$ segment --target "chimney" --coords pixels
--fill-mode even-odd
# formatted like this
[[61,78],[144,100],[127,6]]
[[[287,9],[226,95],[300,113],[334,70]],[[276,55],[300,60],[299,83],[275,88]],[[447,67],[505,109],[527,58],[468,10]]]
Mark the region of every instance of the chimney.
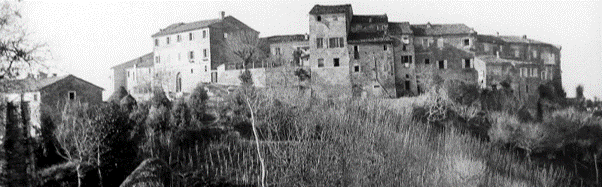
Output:
[[307,33],[305,33],[304,38],[305,40],[309,40],[309,34]]
[[431,26],[432,26],[430,22],[427,22],[427,28],[431,28]]
[[499,37],[499,32],[496,32],[496,36]]
[[225,17],[225,11],[220,11],[220,19],[222,19],[222,21]]
[[523,35],[523,39],[527,39],[527,35]]
[[498,51],[496,51],[496,56],[499,60],[500,56],[500,52]]

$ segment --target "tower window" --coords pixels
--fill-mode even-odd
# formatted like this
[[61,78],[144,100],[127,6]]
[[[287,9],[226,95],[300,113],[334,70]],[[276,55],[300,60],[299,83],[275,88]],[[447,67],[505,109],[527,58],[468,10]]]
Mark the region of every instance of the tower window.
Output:
[[340,65],[339,60],[339,58],[334,58],[333,61],[333,65],[334,67],[338,67]]
[[316,19],[318,21],[322,21],[322,17],[321,16],[317,16]]
[[322,58],[318,59],[318,67],[324,67],[324,60],[325,59]]
[[360,70],[360,66],[358,65],[354,65],[354,72],[359,72]]
[[464,46],[469,46],[470,44],[470,40],[468,39],[464,39],[463,44],[464,42]]
[[426,58],[428,59],[424,59],[424,64],[426,65],[430,65],[430,59]]

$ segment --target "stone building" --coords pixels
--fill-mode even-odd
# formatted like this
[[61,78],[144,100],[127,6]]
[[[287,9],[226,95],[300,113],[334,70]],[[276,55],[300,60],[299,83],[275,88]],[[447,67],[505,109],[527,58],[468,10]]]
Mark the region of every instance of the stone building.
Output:
[[[59,111],[63,109],[64,105],[71,102],[78,102],[87,105],[96,105],[102,103],[102,92],[104,89],[75,76],[71,75],[63,76],[41,77],[37,79],[30,78],[17,80],[6,80],[1,82],[0,95],[0,100],[13,103],[26,102],[30,112],[28,116],[31,120],[32,125],[39,128],[41,124],[40,117],[40,113],[42,105],[46,106],[51,110]],[[32,135],[36,136],[32,130]]]
[[120,87],[124,87],[127,91],[137,99],[147,97],[151,92],[151,86],[152,80],[154,73],[154,55],[152,52],[118,65],[112,67],[113,72],[113,84],[114,90],[119,90]]
[[225,12],[220,12],[220,17],[216,19],[203,20],[190,23],[176,23],[169,26],[152,35],[154,42],[154,58],[155,80],[154,84],[161,87],[169,93],[190,93],[196,85],[202,82],[217,82],[218,74],[218,68],[221,64],[229,68],[229,64],[234,64],[242,60],[227,50],[225,42],[229,35],[235,34],[239,32],[246,32],[253,33],[257,36],[259,33],[237,19],[231,16],[225,16]]
[[267,44],[269,48],[267,52],[273,61],[278,61],[281,63],[288,63],[297,66],[303,66],[307,64],[309,60],[309,35],[299,34],[294,35],[281,35],[273,36],[262,38]]
[[367,95],[378,97],[396,97],[394,54],[392,40],[388,35],[388,19],[386,15],[354,15],[351,22],[351,26],[348,37],[348,51],[350,51],[350,63],[351,81],[353,88],[353,95],[365,97]]
[[481,59],[487,63],[487,71],[489,76],[487,78],[487,87],[494,89],[505,87],[509,87],[514,91],[516,96],[524,100],[537,100],[538,96],[537,90],[540,85],[552,81],[556,81],[561,85],[560,51],[562,47],[527,38],[526,36],[477,35],[478,42],[476,48],[477,58]]
[[347,40],[351,22],[353,16],[353,12],[350,4],[344,5],[317,5],[312,8],[309,13],[309,36],[310,56],[308,65],[311,71],[312,82],[319,90],[318,94],[328,97],[350,97],[352,92],[352,87],[350,79],[349,49],[347,47]]

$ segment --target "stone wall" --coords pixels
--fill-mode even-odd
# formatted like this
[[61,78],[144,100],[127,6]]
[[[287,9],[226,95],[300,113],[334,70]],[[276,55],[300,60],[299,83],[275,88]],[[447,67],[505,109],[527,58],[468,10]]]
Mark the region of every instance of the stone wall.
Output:
[[[358,56],[353,55],[350,61],[351,83],[353,86],[353,95],[359,96],[384,97],[389,98],[397,96],[396,91],[394,55],[392,45],[388,43],[377,43],[371,44],[368,43],[364,44],[359,44],[349,45],[349,50],[354,52],[356,45],[358,49]],[[355,72],[355,67],[359,67],[359,71]]]
[[102,89],[99,88],[79,79],[72,76],[70,76],[51,85],[45,87],[40,91],[42,103],[52,107],[62,107],[68,100],[68,91],[75,91],[77,100],[82,103],[87,103],[93,105],[102,103]]

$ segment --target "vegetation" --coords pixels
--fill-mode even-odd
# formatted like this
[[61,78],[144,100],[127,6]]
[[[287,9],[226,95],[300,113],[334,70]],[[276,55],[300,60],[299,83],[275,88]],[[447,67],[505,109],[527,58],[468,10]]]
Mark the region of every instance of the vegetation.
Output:
[[[336,100],[308,97],[296,88],[255,88],[250,85],[240,87],[222,98],[218,105],[209,99],[205,86],[198,86],[188,99],[178,99],[172,102],[159,89],[149,102],[138,102],[136,107],[122,107],[112,104],[96,109],[65,110],[64,115],[76,122],[58,124],[55,133],[62,151],[76,156],[63,163],[40,169],[40,176],[47,185],[63,180],[65,184],[77,184],[78,165],[86,163],[81,173],[85,173],[82,183],[88,185],[99,179],[106,186],[115,186],[124,180],[143,159],[155,158],[164,161],[170,170],[168,175],[171,186],[231,186],[237,185],[280,186],[564,186],[594,186],[600,183],[599,159],[602,154],[602,120],[591,113],[575,107],[541,107],[541,120],[532,117],[533,109],[528,107],[504,88],[499,90],[481,90],[474,85],[462,82],[442,80],[420,97],[389,100],[371,99]],[[553,103],[561,97],[545,90],[554,87],[550,85],[540,88],[542,103]],[[215,121],[197,120],[215,114]],[[117,150],[128,150],[123,152],[110,152]],[[94,145],[78,148],[81,145]]]

